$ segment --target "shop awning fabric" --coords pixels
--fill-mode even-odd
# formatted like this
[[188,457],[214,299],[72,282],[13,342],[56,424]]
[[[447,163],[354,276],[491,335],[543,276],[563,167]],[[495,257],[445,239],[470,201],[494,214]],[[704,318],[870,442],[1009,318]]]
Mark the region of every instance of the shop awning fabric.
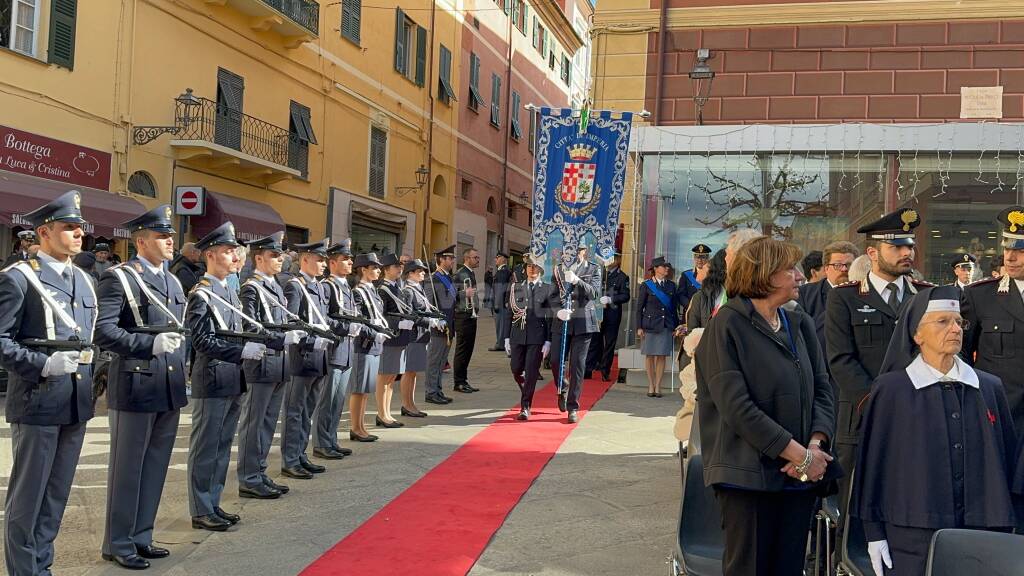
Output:
[[236,236],[239,240],[248,241],[285,230],[285,223],[279,214],[267,204],[252,201],[224,194],[206,191],[206,208],[204,216],[190,216],[190,224],[192,232],[197,239],[202,237],[226,221],[232,221],[236,231]]
[[82,213],[88,224],[84,227],[87,234],[109,238],[129,238],[128,230],[120,228],[121,224],[145,212],[145,207],[135,199],[106,191],[4,171],[0,171],[0,224],[30,227],[21,216],[30,212],[63,194],[71,190],[78,190],[82,196]]

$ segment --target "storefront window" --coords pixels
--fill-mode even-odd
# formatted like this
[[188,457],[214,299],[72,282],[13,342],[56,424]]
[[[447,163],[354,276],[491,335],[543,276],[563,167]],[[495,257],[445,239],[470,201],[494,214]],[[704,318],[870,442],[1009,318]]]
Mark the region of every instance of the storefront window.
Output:
[[381,230],[353,223],[351,226],[351,233],[353,252],[357,254],[373,252],[380,256],[384,254],[395,253],[399,245],[399,234]]

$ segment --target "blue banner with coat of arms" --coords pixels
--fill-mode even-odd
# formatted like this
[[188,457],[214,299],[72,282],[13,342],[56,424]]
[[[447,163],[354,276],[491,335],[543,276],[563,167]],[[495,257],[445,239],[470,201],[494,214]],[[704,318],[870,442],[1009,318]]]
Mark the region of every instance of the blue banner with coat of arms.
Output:
[[535,160],[533,226],[530,250],[535,257],[546,260],[559,255],[566,263],[573,257],[578,247],[587,246],[602,260],[610,260],[615,252],[615,238],[623,195],[632,117],[632,113],[590,112],[586,109],[574,115],[571,109],[541,108]]

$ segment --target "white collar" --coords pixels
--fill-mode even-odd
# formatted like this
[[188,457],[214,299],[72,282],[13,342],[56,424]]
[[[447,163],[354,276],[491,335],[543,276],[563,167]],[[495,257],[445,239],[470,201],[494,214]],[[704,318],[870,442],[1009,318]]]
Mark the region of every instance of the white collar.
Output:
[[834,288],[838,285],[832,284],[831,281],[826,278],[824,281],[830,288]]
[[222,280],[217,278],[209,273],[205,273],[204,277],[217,284],[223,288],[227,288],[227,279]]
[[1019,292],[1023,293],[1024,295],[1024,280],[1020,280],[1014,279],[1014,283],[1015,282]]
[[959,287],[961,288],[965,288],[970,285],[968,284],[970,283],[961,283],[958,279],[955,284]]
[[67,266],[71,265],[70,257],[67,261],[62,262],[51,256],[40,249],[37,253],[37,258],[56,272],[58,276],[62,276]]
[[164,271],[162,265],[155,265],[139,254],[137,257],[140,262],[154,274],[158,276]]
[[915,389],[919,390],[948,378],[975,388],[980,388],[979,378],[973,368],[964,362],[958,357],[954,355],[954,365],[948,373],[944,374],[929,365],[924,360],[919,353],[912,363],[905,369]]
[[[868,278],[870,282],[875,289],[877,293],[881,296],[884,290],[888,289],[889,282],[874,274],[873,272],[868,272]],[[897,286],[897,295],[901,302],[905,286],[905,280],[902,276],[891,282]]]
[[313,283],[317,281],[317,280],[306,273],[301,271],[300,272],[301,276],[305,278],[307,281],[307,283]]
[[343,276],[331,275],[330,278],[334,281],[343,286],[348,287],[348,283],[347,279]]

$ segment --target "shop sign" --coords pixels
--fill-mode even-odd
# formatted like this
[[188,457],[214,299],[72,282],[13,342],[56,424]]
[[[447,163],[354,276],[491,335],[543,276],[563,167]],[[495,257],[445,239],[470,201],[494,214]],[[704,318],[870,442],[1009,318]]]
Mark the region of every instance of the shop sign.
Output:
[[109,186],[111,163],[111,154],[0,125],[0,169],[80,186],[103,190],[107,190]]
[[[31,229],[35,228],[32,223],[25,219],[23,215],[19,214],[12,214],[11,221],[13,225],[22,227],[27,229]],[[94,224],[87,222],[81,225],[84,232],[89,235],[93,235],[95,232]],[[126,235],[125,238],[130,237]]]

